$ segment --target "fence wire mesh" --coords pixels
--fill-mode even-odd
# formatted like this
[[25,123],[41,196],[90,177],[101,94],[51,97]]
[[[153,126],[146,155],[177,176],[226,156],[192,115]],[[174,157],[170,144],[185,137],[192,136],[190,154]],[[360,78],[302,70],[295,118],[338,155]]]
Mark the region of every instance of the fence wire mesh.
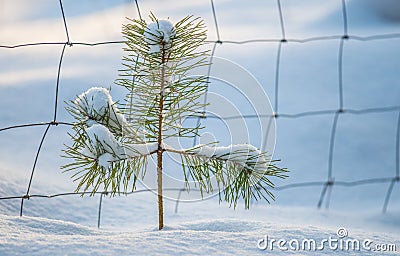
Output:
[[[218,48],[230,44],[240,44],[244,45],[255,43],[269,44],[274,43],[278,45],[276,52],[273,106],[274,112],[273,116],[265,115],[251,115],[229,116],[221,117],[226,120],[242,118],[246,119],[263,118],[274,118],[278,123],[280,119],[300,119],[312,116],[327,116],[332,117],[332,124],[330,132],[330,138],[327,144],[328,149],[328,167],[326,171],[326,179],[318,181],[293,183],[275,187],[276,191],[302,187],[321,187],[321,192],[316,207],[321,207],[324,203],[328,209],[333,186],[350,187],[355,187],[363,185],[382,184],[387,184],[387,191],[382,199],[382,212],[386,212],[388,208],[394,187],[400,180],[400,105],[357,109],[346,108],[344,100],[344,89],[345,85],[343,79],[345,47],[347,42],[352,41],[363,42],[381,40],[392,40],[400,38],[400,33],[379,34],[360,36],[349,34],[348,27],[348,16],[346,8],[346,0],[341,0],[342,21],[343,25],[342,34],[303,38],[288,38],[285,31],[285,16],[280,0],[276,0],[281,34],[280,38],[250,39],[241,41],[223,40],[220,34],[220,28],[218,24],[217,6],[214,0],[210,0],[210,8],[215,28],[216,40],[206,42],[212,46],[212,58]],[[313,42],[322,42],[326,41],[338,41],[337,67],[338,82],[337,86],[338,96],[336,109],[315,110],[295,113],[280,113],[280,88],[281,56],[286,44],[305,44]],[[335,145],[338,125],[343,115],[367,115],[375,113],[385,113],[392,112],[398,113],[395,139],[395,169],[392,176],[348,181],[335,179],[335,171],[333,167]],[[21,199],[19,216],[23,216],[24,200],[32,198],[50,198],[74,195],[82,195],[82,193],[67,192],[48,195],[40,194],[30,194],[33,179],[42,148],[50,129],[55,129],[59,126],[73,126],[72,122],[66,122],[58,119],[59,105],[59,91],[63,60],[66,54],[66,48],[78,45],[94,47],[102,45],[124,44],[124,41],[105,41],[92,43],[86,42],[72,42],[69,35],[68,16],[64,11],[63,0],[58,0],[65,32],[65,42],[47,42],[25,43],[10,45],[0,45],[0,49],[10,49],[40,46],[61,45],[61,53],[59,58],[56,78],[52,120],[34,123],[17,124],[0,128],[0,133],[13,129],[27,129],[31,127],[42,126],[44,130],[37,149],[30,175],[27,179],[28,184],[25,195],[0,196],[0,200],[12,200]],[[108,191],[95,193],[100,195],[98,218],[98,225],[100,228],[100,220],[103,195],[108,195]],[[136,0],[132,3],[136,8],[138,17],[142,18],[140,7],[140,1]],[[151,189],[135,190],[130,193],[124,193],[128,195],[150,191]],[[211,119],[220,117],[203,115],[202,119]],[[182,191],[182,188],[173,188],[170,190]],[[177,210],[179,200],[175,209]],[[200,122],[200,118],[196,121]]]

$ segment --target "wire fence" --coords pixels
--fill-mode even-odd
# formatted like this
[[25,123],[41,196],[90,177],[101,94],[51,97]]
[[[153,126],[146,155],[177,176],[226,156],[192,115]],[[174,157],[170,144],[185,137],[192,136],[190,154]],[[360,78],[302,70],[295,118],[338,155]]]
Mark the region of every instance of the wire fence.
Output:
[[[328,146],[328,167],[325,180],[309,182],[293,183],[275,187],[276,190],[282,190],[303,187],[321,187],[321,192],[317,205],[318,209],[324,204],[329,207],[331,194],[333,186],[352,187],[375,184],[387,184],[388,188],[383,199],[382,212],[386,212],[389,204],[394,186],[400,182],[400,105],[387,107],[356,109],[346,108],[344,102],[343,63],[344,49],[347,41],[353,40],[364,42],[369,41],[399,39],[400,33],[378,34],[361,37],[348,33],[348,19],[345,0],[341,0],[343,29],[342,34],[307,38],[287,38],[285,30],[285,20],[280,0],[276,1],[280,24],[281,38],[253,39],[242,41],[225,41],[221,38],[218,23],[218,17],[214,1],[210,0],[210,4],[217,40],[206,42],[212,45],[211,58],[213,57],[217,48],[227,44],[274,43],[278,43],[275,65],[274,115],[252,115],[230,116],[222,117],[226,120],[243,118],[248,119],[256,118],[291,119],[298,119],[311,116],[332,116],[332,124]],[[279,113],[279,99],[281,60],[282,50],[285,44],[294,43],[304,44],[316,41],[339,41],[337,60],[338,86],[338,105],[337,109],[321,110],[293,113]],[[392,176],[386,177],[349,181],[335,180],[334,169],[333,170],[335,144],[338,124],[343,115],[367,115],[373,113],[383,113],[385,112],[397,112],[398,116],[395,141],[396,145],[395,169]],[[59,59],[54,99],[54,111],[53,120],[36,123],[21,124],[0,128],[0,133],[8,130],[41,126],[45,128],[37,149],[25,194],[14,196],[1,196],[0,200],[21,200],[19,215],[23,216],[24,200],[32,198],[50,198],[85,194],[71,192],[48,195],[30,194],[31,187],[43,144],[50,130],[60,125],[72,127],[73,123],[58,120],[57,115],[58,111],[60,76],[66,48],[78,45],[95,47],[100,45],[123,44],[123,41],[109,41],[92,43],[82,42],[72,42],[70,38],[67,17],[64,11],[62,0],[58,1],[65,30],[66,42],[48,42],[26,43],[11,45],[0,45],[0,48],[9,49],[24,47],[32,47],[42,45],[61,45],[62,49]],[[98,227],[100,227],[100,222],[103,196],[108,194],[108,191],[95,193],[100,195],[98,214]],[[152,191],[152,189],[144,189],[122,194],[128,195]],[[135,4],[139,18],[141,17],[139,0],[135,0]],[[198,120],[210,118],[218,118],[220,117],[202,115]],[[166,188],[165,190],[185,191],[181,188]],[[175,208],[177,212],[179,197]]]

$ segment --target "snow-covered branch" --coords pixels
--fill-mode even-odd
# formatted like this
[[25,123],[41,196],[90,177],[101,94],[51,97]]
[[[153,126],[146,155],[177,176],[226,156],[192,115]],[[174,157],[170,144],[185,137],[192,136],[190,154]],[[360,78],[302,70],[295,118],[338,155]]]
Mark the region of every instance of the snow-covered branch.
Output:
[[219,147],[204,145],[200,145],[186,151],[187,152],[208,158],[212,158],[221,160],[226,161],[231,161],[236,163],[244,167],[251,169],[255,171],[263,171],[267,170],[268,165],[269,161],[266,155],[258,149],[252,145],[248,144],[233,144],[235,145],[223,146]]
[[81,152],[82,156],[90,158],[98,162],[98,164],[106,169],[110,168],[112,163],[123,160],[131,160],[138,157],[145,157],[156,152],[158,148],[157,143],[142,143],[138,144],[134,143],[124,143],[116,139],[114,135],[106,126],[99,124],[94,124],[85,130],[86,135],[83,141],[81,141]]
[[[85,130],[87,135],[86,139],[82,144],[82,155],[98,161],[99,165],[108,170],[112,162],[133,159],[137,157],[145,157],[157,152],[159,145],[155,142],[135,144],[137,143],[123,143],[117,140],[110,130],[107,127],[100,124],[95,124]],[[253,146],[248,144],[243,144],[231,145],[224,147],[220,147],[204,145],[199,145],[193,148],[187,149],[176,149],[163,142],[161,149],[164,151],[185,155],[192,155],[209,159],[232,162],[239,165],[243,168],[259,172],[262,172],[267,170],[269,160],[262,152]]]
[[249,144],[237,144],[226,146],[212,146],[201,144],[195,147],[187,149],[180,149],[182,150],[175,149],[164,143],[163,146],[163,150],[170,152],[179,154],[184,155],[191,155],[201,157],[207,159],[211,159],[232,162],[248,169],[260,172],[266,171],[268,167],[269,159],[265,154],[255,147]]
[[123,116],[113,100],[108,90],[104,88],[100,87],[93,87],[88,90],[77,97],[73,103],[72,112],[79,121],[83,121],[89,127],[96,123],[101,124],[106,126],[114,132],[118,132],[121,133],[123,126],[127,126],[127,122],[124,116]]

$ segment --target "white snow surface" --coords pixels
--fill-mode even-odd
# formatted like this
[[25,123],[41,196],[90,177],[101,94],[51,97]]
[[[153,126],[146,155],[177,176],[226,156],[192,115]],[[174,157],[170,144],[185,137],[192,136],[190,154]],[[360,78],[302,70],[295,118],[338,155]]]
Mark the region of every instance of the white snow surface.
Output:
[[[124,217],[117,211],[110,209],[112,214],[104,214],[102,228],[90,227],[72,222],[38,217],[22,217],[0,214],[0,255],[163,255],[332,255],[399,255],[398,252],[385,252],[368,251],[361,247],[361,251],[332,249],[327,246],[322,250],[318,251],[296,250],[280,250],[275,242],[273,249],[268,248],[264,250],[258,248],[258,241],[268,236],[269,244],[272,239],[297,240],[301,243],[304,239],[314,239],[319,246],[323,239],[338,239],[337,232],[338,228],[345,228],[348,233],[348,237],[342,238],[344,242],[350,239],[356,239],[362,242],[367,239],[373,241],[370,247],[380,244],[394,244],[399,252],[400,243],[398,232],[388,226],[398,224],[398,215],[386,216],[387,224],[375,216],[343,214],[339,212],[329,212],[313,210],[302,208],[284,208],[253,205],[252,211],[234,210],[217,204],[215,200],[194,204],[181,204],[177,214],[172,213],[173,202],[166,201],[166,225],[163,231],[157,231],[155,211],[148,206],[152,204],[142,205],[134,199],[124,206],[112,204],[112,200],[105,198],[104,206],[115,207],[126,210],[130,214]],[[140,198],[151,201],[155,195],[147,194]],[[149,217],[155,223],[148,223]],[[111,221],[116,227],[110,226]]]
[[[375,255],[400,255],[394,252],[354,252],[325,250],[320,252],[290,251],[259,251],[257,241],[267,235],[272,239],[326,239],[341,227],[347,228],[350,238],[371,239],[378,243],[393,243],[400,247],[399,235],[400,221],[399,187],[396,182],[387,214],[380,214],[388,184],[369,185],[353,187],[334,187],[329,211],[315,209],[321,190],[320,186],[274,191],[278,199],[272,206],[252,205],[250,211],[234,210],[211,199],[193,204],[181,203],[177,215],[173,211],[175,203],[165,200],[165,231],[156,231],[157,221],[156,195],[142,193],[126,197],[104,198],[100,231],[97,227],[98,197],[69,196],[53,198],[33,198],[25,200],[24,217],[18,217],[21,200],[0,200],[0,255]],[[53,114],[50,107],[53,101],[55,65],[59,60],[60,48],[41,47],[2,49],[0,92],[0,126],[49,121]],[[337,54],[338,42],[333,40],[302,44],[290,43],[282,45],[282,57],[280,73],[279,107],[282,114],[322,109],[337,109]],[[335,143],[334,173],[337,180],[352,181],[365,178],[392,177],[395,169],[395,150],[394,143],[398,114],[391,115],[341,116]],[[398,40],[381,40],[365,42],[350,40],[345,42],[344,59],[344,76],[345,108],[358,109],[398,105],[399,85],[398,59],[399,45]],[[291,171],[290,178],[279,184],[324,180],[326,175],[329,136],[333,117],[282,120],[278,121],[279,130],[275,155]],[[3,45],[15,45],[30,42],[59,42],[65,39],[58,3],[49,4],[42,1],[5,1],[1,32]],[[115,72],[120,66],[120,47],[104,46],[85,48],[76,46],[66,48],[60,83],[60,95],[66,101],[74,97],[95,81],[105,84],[113,84]],[[276,5],[274,1],[259,1],[251,5],[241,1],[217,1],[216,5],[222,41],[267,38],[280,38],[281,33]],[[1,132],[0,196],[24,195],[42,130],[38,128],[14,129]],[[101,4],[93,4],[88,1],[66,2],[68,26],[75,42],[121,41],[119,30],[126,16],[136,15],[135,6],[130,3],[100,11]],[[304,38],[343,34],[341,1],[311,1],[284,1],[282,6],[287,38]],[[43,146],[33,180],[31,193],[46,194],[74,191],[75,186],[67,174],[57,170],[64,160],[59,157],[63,143],[69,143],[65,127],[51,128]],[[261,81],[269,95],[273,95],[273,80],[275,72],[276,48],[274,44],[252,44],[232,47],[224,43],[217,51],[218,56],[228,58],[248,68]],[[376,5],[395,13],[398,5],[396,0],[375,1],[353,0],[347,2],[350,35],[363,36],[399,32],[399,23],[380,19]],[[178,3],[143,1],[139,3],[143,13],[154,9],[160,15],[178,19],[190,13],[205,17],[208,25],[210,41],[217,40],[209,2],[183,1]],[[70,116],[60,110],[58,119],[70,121]],[[375,7],[367,8],[366,2],[374,3]],[[88,126],[96,124],[96,120],[88,120]],[[102,1],[111,5],[120,1]],[[223,91],[224,96],[232,96],[229,92]],[[25,104],[15,104],[17,98]]]
[[153,22],[148,24],[144,33],[145,38],[145,42],[149,44],[150,48],[148,53],[156,53],[161,51],[162,45],[162,43],[167,50],[171,45],[171,41],[176,35],[176,33],[174,25],[168,20],[159,20],[155,22]]

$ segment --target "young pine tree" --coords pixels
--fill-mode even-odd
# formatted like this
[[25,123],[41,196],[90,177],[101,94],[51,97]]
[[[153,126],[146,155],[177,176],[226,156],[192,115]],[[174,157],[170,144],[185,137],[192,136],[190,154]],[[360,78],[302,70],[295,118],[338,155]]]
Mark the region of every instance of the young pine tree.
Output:
[[[111,97],[107,89],[95,87],[90,89],[69,103],[67,109],[76,120],[71,137],[73,143],[64,150],[65,155],[73,161],[62,168],[68,171],[74,171],[73,180],[79,182],[76,191],[96,193],[100,188],[114,195],[134,190],[137,179],[145,177],[148,157],[156,154],[159,229],[163,229],[163,156],[166,152],[180,155],[182,163],[182,174],[189,189],[191,179],[203,195],[217,190],[221,200],[225,200],[232,205],[236,206],[239,199],[244,199],[245,208],[249,208],[251,198],[268,200],[274,197],[268,189],[274,186],[269,177],[274,176],[284,179],[286,170],[275,166],[267,154],[248,144],[233,145],[222,147],[201,144],[189,149],[176,149],[166,144],[165,140],[172,137],[194,137],[202,127],[183,127],[182,122],[185,118],[203,115],[204,104],[199,101],[206,91],[208,85],[206,76],[188,76],[190,71],[201,66],[209,65],[207,51],[200,51],[206,40],[206,30],[202,20],[191,16],[185,17],[174,25],[168,20],[159,20],[151,14],[151,23],[147,24],[145,20],[130,20],[123,28],[123,34],[126,40],[125,50],[126,54],[123,58],[124,69],[120,71],[120,77],[115,83],[126,88],[127,95],[123,103],[118,107]],[[210,180],[215,177],[216,187]]]

